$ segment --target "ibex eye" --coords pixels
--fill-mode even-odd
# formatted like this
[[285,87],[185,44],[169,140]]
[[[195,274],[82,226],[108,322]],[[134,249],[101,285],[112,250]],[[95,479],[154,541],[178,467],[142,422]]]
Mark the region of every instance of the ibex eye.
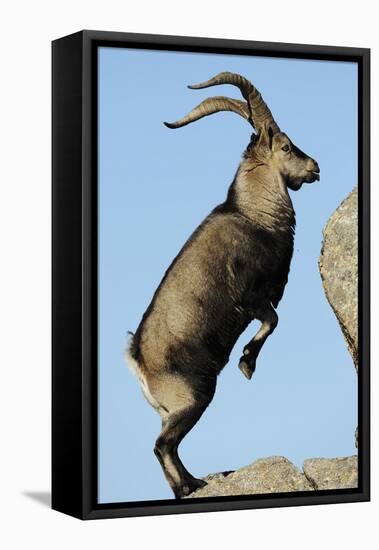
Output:
[[283,151],[288,152],[290,149],[288,144],[287,144],[283,146],[282,149]]

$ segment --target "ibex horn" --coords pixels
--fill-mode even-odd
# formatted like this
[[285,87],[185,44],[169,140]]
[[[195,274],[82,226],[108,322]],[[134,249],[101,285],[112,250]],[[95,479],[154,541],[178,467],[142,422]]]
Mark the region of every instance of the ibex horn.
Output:
[[201,89],[217,85],[229,84],[237,86],[246,100],[249,110],[249,117],[247,118],[253,125],[258,132],[266,125],[270,125],[274,133],[280,131],[279,127],[275,121],[271,112],[260,93],[249,80],[238,74],[229,72],[222,72],[207,81],[199,84],[189,86],[190,89]]
[[252,124],[249,108],[246,102],[222,96],[217,96],[206,99],[181,119],[172,123],[164,122],[165,125],[170,128],[179,128],[204,117],[220,111],[231,111],[241,116]]

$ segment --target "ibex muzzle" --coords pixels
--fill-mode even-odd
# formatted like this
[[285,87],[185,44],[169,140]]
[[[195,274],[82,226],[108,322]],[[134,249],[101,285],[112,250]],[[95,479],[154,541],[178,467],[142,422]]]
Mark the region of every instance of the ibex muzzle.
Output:
[[205,485],[203,480],[194,478],[184,467],[178,455],[178,445],[199,419],[213,398],[217,377],[225,365],[238,338],[254,318],[262,323],[256,335],[244,348],[238,367],[249,380],[255,369],[257,357],[265,341],[277,326],[278,318],[275,310],[282,297],[287,280],[293,251],[295,216],[288,189],[298,190],[304,182],[310,183],[319,179],[318,163],[297,148],[279,128],[257,89],[244,77],[231,73],[221,73],[209,81],[190,88],[198,89],[221,84],[232,84],[240,88],[244,101],[223,97],[209,97],[178,122],[165,124],[170,128],[179,128],[208,115],[222,111],[231,111],[245,118],[255,129],[224,203],[216,207],[193,233],[166,272],[131,341],[128,352],[128,363],[139,379],[144,395],[162,417],[162,430],[155,444],[154,452],[176,497],[180,498]]

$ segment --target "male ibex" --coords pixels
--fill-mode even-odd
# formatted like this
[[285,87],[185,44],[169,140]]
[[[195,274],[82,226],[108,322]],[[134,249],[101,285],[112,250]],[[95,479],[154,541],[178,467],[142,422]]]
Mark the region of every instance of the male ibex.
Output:
[[130,344],[128,351],[129,364],[139,379],[144,395],[162,417],[162,430],[153,449],[176,497],[180,498],[205,485],[203,480],[194,478],[184,467],[178,456],[178,445],[199,419],[213,398],[217,376],[226,364],[235,342],[251,321],[257,319],[263,324],[254,337],[244,348],[238,367],[249,380],[255,369],[257,357],[265,341],[279,322],[276,310],[287,282],[293,248],[295,216],[288,189],[298,190],[304,182],[310,183],[319,179],[319,168],[317,162],[299,150],[279,128],[257,89],[245,78],[237,74],[223,72],[208,81],[189,88],[198,89],[221,84],[231,84],[238,87],[246,101],[222,97],[207,98],[177,123],[165,123],[168,128],[178,128],[211,114],[221,111],[231,111],[245,118],[255,129],[224,203],[216,207],[193,233],[166,272]]

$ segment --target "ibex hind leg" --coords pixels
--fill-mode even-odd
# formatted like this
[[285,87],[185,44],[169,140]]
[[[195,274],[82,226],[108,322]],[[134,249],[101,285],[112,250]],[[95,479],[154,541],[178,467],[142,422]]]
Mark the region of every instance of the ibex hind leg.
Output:
[[197,489],[206,485],[205,481],[193,477],[184,466],[178,455],[178,448],[179,444],[184,437],[192,428],[200,418],[206,407],[199,407],[193,406],[193,407],[182,410],[172,414],[165,419],[163,423],[163,429],[155,444],[154,451],[162,467],[165,476],[173,491],[176,498],[180,498],[188,495]]
[[182,390],[184,384],[189,386],[185,394],[175,392],[174,387],[178,386],[177,381],[166,386],[166,395],[158,398],[161,404],[160,413],[162,417],[162,430],[156,442],[154,451],[160,463],[165,476],[173,491],[176,498],[180,498],[188,495],[197,489],[206,485],[205,481],[193,477],[184,466],[178,455],[178,446],[182,440],[198,421],[212,399],[214,392],[215,382],[210,384],[209,391],[198,393],[186,380],[181,379],[180,385]]

